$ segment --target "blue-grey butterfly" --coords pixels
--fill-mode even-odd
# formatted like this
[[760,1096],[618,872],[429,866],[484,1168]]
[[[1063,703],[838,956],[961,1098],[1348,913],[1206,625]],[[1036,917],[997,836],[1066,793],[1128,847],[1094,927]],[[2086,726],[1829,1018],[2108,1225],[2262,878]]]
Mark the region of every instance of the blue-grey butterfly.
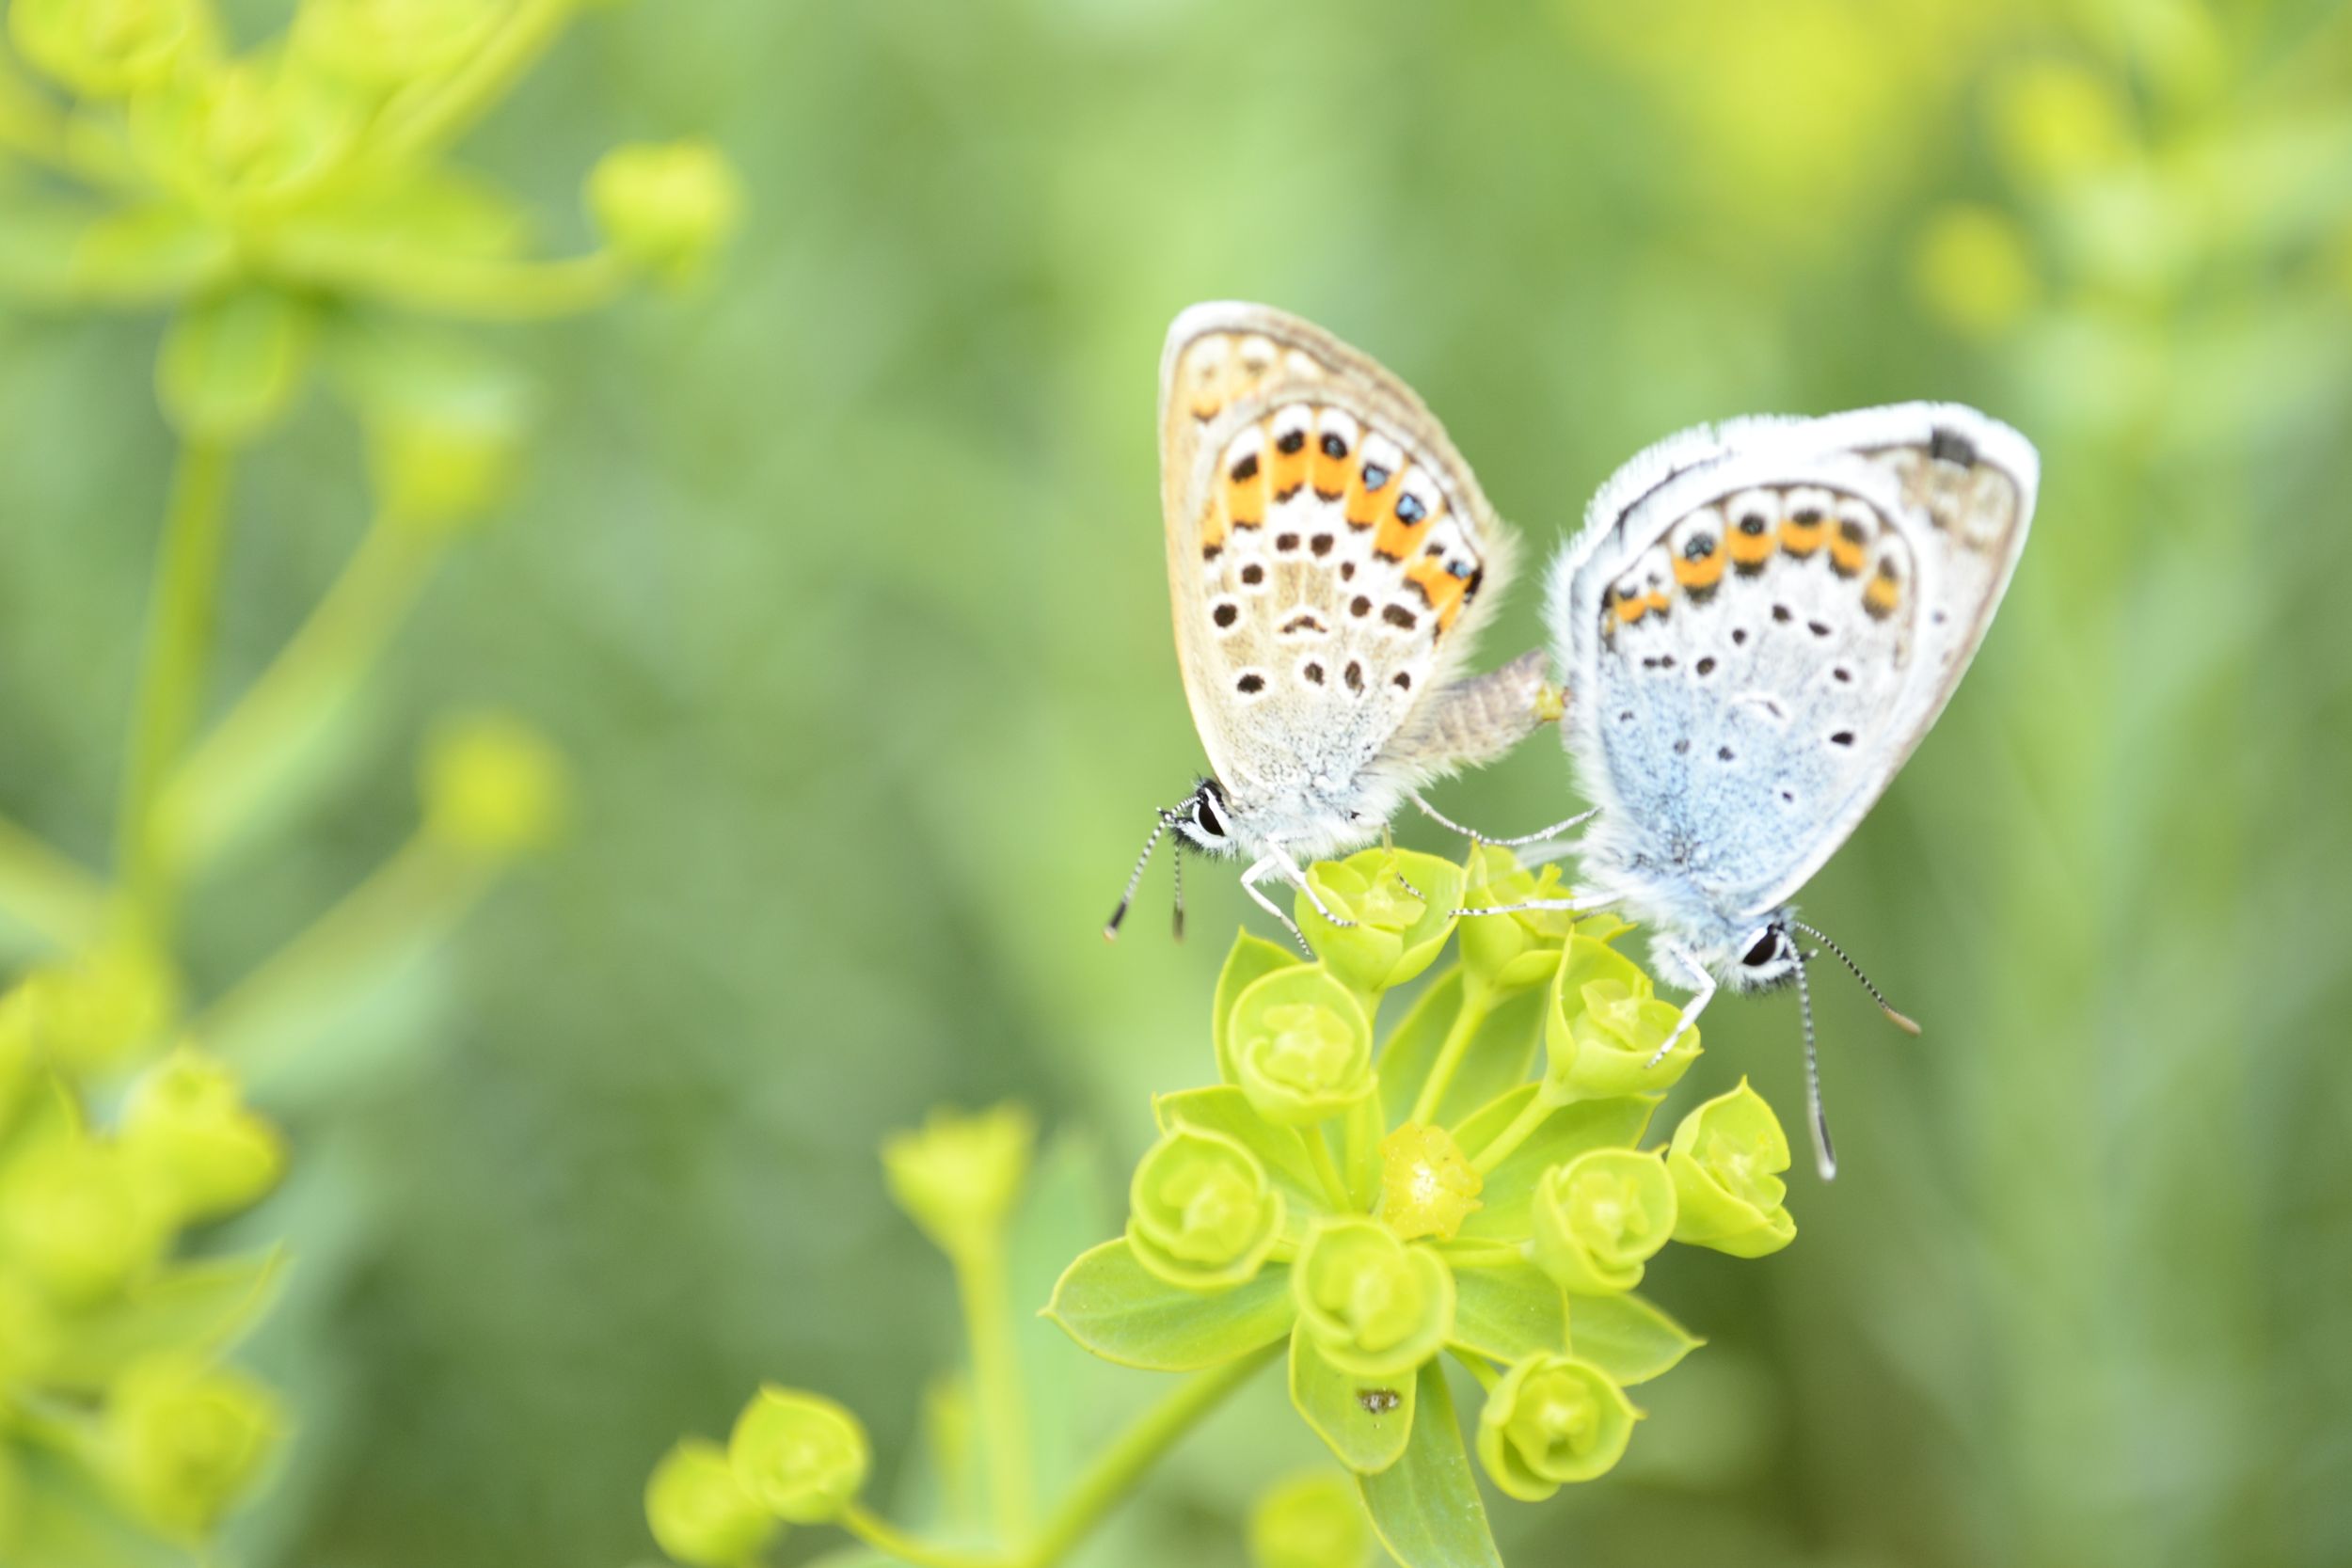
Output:
[[1654,962],[1695,990],[1674,1034],[1679,1037],[1723,985],[1746,990],[1795,979],[1804,1014],[1810,1118],[1821,1174],[1836,1171],[1820,1101],[1801,936],[1845,954],[1797,917],[1789,900],[1848,837],[1942,711],[1986,631],[2026,539],[2040,473],[2036,450],[2013,429],[1963,405],[1915,403],[1814,419],[1749,419],[1669,437],[1625,465],[1602,488],[1550,572],[1548,615],[1557,670],[1570,698],[1562,735],[1594,818],[1578,847],[1578,896],[1547,907],[1613,910],[1650,928]]

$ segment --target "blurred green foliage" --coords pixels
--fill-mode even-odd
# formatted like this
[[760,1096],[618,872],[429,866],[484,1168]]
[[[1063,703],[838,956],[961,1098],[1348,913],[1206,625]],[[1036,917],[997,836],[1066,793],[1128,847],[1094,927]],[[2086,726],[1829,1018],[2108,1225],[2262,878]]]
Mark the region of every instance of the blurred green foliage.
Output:
[[[1149,816],[1199,766],[1167,638],[1151,412],[1159,334],[1195,298],[1263,297],[1331,325],[1414,382],[1540,553],[1624,455],[1696,419],[1935,396],[1979,403],[2033,436],[2046,463],[2036,536],[1986,649],[1931,739],[1805,901],[1929,1034],[1897,1040],[1860,994],[1820,999],[1846,1179],[1799,1192],[1804,1236],[1762,1266],[1668,1253],[1650,1274],[1710,1350],[1661,1386],[1641,1440],[1609,1480],[1499,1517],[1524,1560],[2317,1566],[2352,1560],[2352,1060],[2340,1049],[2352,915],[2352,11],[2332,2],[1677,0],[1653,7],[1261,6],[1174,0],[700,0],[599,10],[468,142],[561,256],[594,253],[579,173],[614,138],[701,136],[741,160],[744,243],[691,294],[523,336],[479,326],[377,372],[440,414],[361,436],[313,394],[288,393],[281,436],[239,466],[207,719],[267,665],[358,547],[421,600],[389,678],[358,686],[259,817],[185,799],[210,849],[182,922],[187,986],[213,998],[399,845],[414,810],[395,743],[452,705],[524,712],[576,761],[571,836],[448,952],[254,1029],[286,1040],[246,1087],[293,1149],[290,1180],[219,1245],[287,1237],[301,1263],[246,1359],[284,1398],[300,1442],[231,1544],[251,1560],[373,1568],[644,1559],[644,1476],[680,1430],[718,1430],[762,1377],[816,1386],[869,1415],[878,1455],[904,1454],[953,1322],[933,1261],[873,1181],[872,1145],[937,1101],[1021,1097],[1099,1141],[1054,1156],[1055,1225],[1011,1268],[1036,1302],[1076,1243],[1110,1232],[1113,1176],[1149,1143],[1145,1092],[1193,1078],[1217,945],[1092,939]],[[138,395],[160,345],[153,321],[12,304],[0,319],[0,809],[87,863],[104,860],[172,436]],[[1241,1561],[1235,1528],[1259,1483],[1318,1451],[1268,1386],[1225,1413],[1093,1553],[1120,1565]],[[526,448],[484,467],[514,499],[429,588],[407,549],[370,531],[352,465],[471,451],[527,400],[541,417]],[[1792,1000],[1715,1009],[1703,1087],[1797,1092]],[[1041,1444],[1148,1380],[1087,1367],[1041,1323],[1023,1341]],[[1563,766],[1541,740],[1439,801],[1497,828],[1562,816]],[[353,286],[453,298],[401,221],[325,257]],[[10,261],[45,177],[7,155],[0,171]],[[1535,641],[1534,594],[1518,584],[1490,656]],[[1200,930],[1247,908],[1222,879],[1198,876]],[[228,5],[230,37],[264,38],[290,6]],[[651,232],[734,203],[687,187]],[[366,612],[329,626],[329,655],[377,635]],[[485,350],[525,379],[458,375]],[[883,1465],[875,1485],[958,1487]]]

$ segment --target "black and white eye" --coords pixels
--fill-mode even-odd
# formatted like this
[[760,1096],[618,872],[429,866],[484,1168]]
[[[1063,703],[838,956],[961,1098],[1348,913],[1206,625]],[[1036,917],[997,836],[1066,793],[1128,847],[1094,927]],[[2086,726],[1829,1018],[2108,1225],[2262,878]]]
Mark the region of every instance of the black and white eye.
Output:
[[1743,966],[1753,969],[1767,968],[1784,960],[1787,956],[1787,938],[1776,928],[1767,927],[1756,936],[1740,959]]

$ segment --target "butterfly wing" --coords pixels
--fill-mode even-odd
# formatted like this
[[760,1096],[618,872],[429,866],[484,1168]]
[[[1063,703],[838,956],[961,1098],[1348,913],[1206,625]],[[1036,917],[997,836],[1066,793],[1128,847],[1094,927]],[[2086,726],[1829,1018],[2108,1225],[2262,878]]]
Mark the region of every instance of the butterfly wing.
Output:
[[[1239,812],[1278,804],[1304,815],[1346,806],[1359,795],[1401,789],[1470,758],[1478,742],[1433,721],[1510,568],[1510,538],[1440,425],[1410,389],[1370,357],[1301,319],[1261,306],[1220,303],[1189,308],[1171,325],[1161,371],[1163,497],[1176,638],[1188,702],[1212,765]],[[1383,821],[1394,799],[1370,802],[1364,815]]]
[[1594,840],[1604,873],[1639,885],[1687,886],[1724,919],[1772,909],[1799,889],[1850,833],[1939,715],[1979,642],[2024,546],[2039,477],[2034,449],[2011,429],[1963,406],[1921,403],[1804,420],[1753,420],[1677,436],[1637,458],[1606,485],[1552,578],[1551,626],[1570,688],[1569,749],[1609,827]]

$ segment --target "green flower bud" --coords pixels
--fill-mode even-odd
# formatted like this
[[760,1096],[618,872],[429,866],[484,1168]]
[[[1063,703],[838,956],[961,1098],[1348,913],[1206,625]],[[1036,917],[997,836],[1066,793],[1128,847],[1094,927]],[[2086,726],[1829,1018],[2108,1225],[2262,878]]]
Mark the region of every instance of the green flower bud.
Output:
[[62,1130],[45,1136],[12,1159],[0,1176],[0,1251],[58,1302],[79,1306],[110,1294],[155,1265],[168,1240],[167,1212],[118,1147],[89,1138],[77,1130]]
[[1645,1262],[1672,1238],[1677,1216],[1675,1185],[1659,1155],[1630,1149],[1595,1149],[1546,1171],[1534,1188],[1531,1214],[1534,1261],[1568,1291],[1596,1295],[1625,1291],[1640,1284]]
[[285,1169],[285,1149],[277,1130],[244,1105],[236,1078],[223,1063],[183,1046],[144,1075],[135,1086],[124,1115],[119,1140],[125,1157],[182,1222],[229,1214],[248,1206],[274,1186]]
[[500,23],[506,8],[488,0],[305,0],[293,29],[294,47],[307,59],[345,80],[387,89],[443,72],[473,54]]
[[943,1251],[955,1258],[996,1245],[1026,1176],[1035,1140],[1035,1121],[1025,1108],[1009,1102],[970,1117],[946,1110],[933,1110],[921,1130],[895,1134],[883,1141],[882,1154],[887,1185],[898,1205]]
[[1321,1220],[1310,1233],[1293,1269],[1293,1284],[1302,1319],[1321,1354],[1343,1371],[1372,1377],[1395,1377],[1415,1369],[1438,1352],[1453,1330],[1455,1293],[1453,1276],[1443,1260],[1427,1247],[1410,1245],[1383,1226],[1368,1219],[1343,1217]]
[[42,1062],[72,1072],[111,1068],[149,1045],[168,1022],[177,1004],[177,984],[169,968],[143,944],[120,943],[101,947],[63,966],[34,971],[0,1001],[0,1114],[7,1110],[8,1061]]
[[1688,1029],[1654,1068],[1649,1063],[1680,1021],[1680,1009],[1655,997],[1651,981],[1627,958],[1599,942],[1580,936],[1570,939],[1549,991],[1545,1021],[1547,1064],[1541,1094],[1550,1103],[1663,1092],[1677,1083],[1701,1052],[1698,1029]]
[[1248,1527],[1248,1548],[1254,1568],[1361,1568],[1371,1560],[1373,1542],[1363,1507],[1353,1480],[1341,1473],[1322,1469],[1292,1478],[1268,1490],[1252,1511]]
[[210,55],[214,38],[214,21],[206,0],[17,0],[8,8],[11,36],[27,61],[85,98],[115,98],[165,80],[184,61]]
[[1667,1154],[1667,1166],[1676,1189],[1678,1210],[1673,1239],[1745,1258],[1760,1257],[1784,1247],[1795,1237],[1795,1222],[1785,1207],[1786,1184],[1779,1177],[1790,1164],[1789,1146],[1775,1114],[1743,1077],[1737,1088],[1692,1110],[1677,1127]]
[[645,1490],[645,1516],[655,1539],[669,1558],[691,1568],[737,1568],[755,1560],[777,1534],[779,1523],[739,1481],[724,1449],[706,1439],[691,1436],[676,1443],[655,1467]]
[[131,116],[132,144],[160,181],[206,207],[225,202],[240,209],[282,205],[313,189],[345,166],[358,139],[362,106],[331,84],[281,55],[263,55],[222,64],[134,99]]
[[1544,1501],[1563,1484],[1592,1480],[1610,1470],[1623,1455],[1639,1415],[1616,1385],[1591,1364],[1556,1353],[1537,1352],[1514,1364],[1490,1391],[1481,1416],[1476,1444],[1482,1462],[1497,1487],[1509,1497],[1527,1501]]
[[497,715],[473,715],[445,722],[430,739],[423,758],[421,784],[427,831],[451,847],[496,861],[543,847],[559,835],[567,814],[568,779],[561,754],[538,733],[514,720]]
[[241,1372],[206,1366],[193,1358],[167,1354],[136,1363],[118,1381],[105,1416],[105,1463],[117,1485],[149,1522],[182,1539],[206,1533],[251,1489],[280,1439],[285,1424],[281,1408],[269,1390]]
[[1374,847],[1339,862],[1317,863],[1307,871],[1310,886],[1334,914],[1357,923],[1344,928],[1327,923],[1303,892],[1294,904],[1298,924],[1327,968],[1359,994],[1370,996],[1415,978],[1435,960],[1454,923],[1454,909],[1459,907],[1464,875],[1462,868],[1434,856]]
[[663,145],[636,145],[613,149],[593,169],[587,186],[588,206],[615,250],[633,265],[671,282],[690,282],[738,227],[742,204],[741,187],[732,166],[715,147],[701,140]]
[[1132,1182],[1128,1239],[1138,1261],[1168,1282],[1195,1290],[1235,1285],[1253,1277],[1279,1237],[1285,1208],[1259,1160],[1240,1143],[1222,1135],[1178,1126],[1170,1131],[1141,1159]]
[[[1564,911],[1515,911],[1508,914],[1463,919],[1460,926],[1460,954],[1468,973],[1494,991],[1513,991],[1549,979],[1558,970],[1561,950],[1575,928],[1576,916]],[[1462,907],[1489,908],[1568,896],[1557,864],[1547,863],[1536,873],[1520,868],[1509,848],[1480,844],[1471,850]]]
[[1253,982],[1236,998],[1229,1027],[1229,1045],[1240,1088],[1260,1115],[1279,1124],[1304,1125],[1339,1114],[1373,1091],[1371,1026],[1355,994],[1322,966],[1300,965],[1273,972]]
[[739,1483],[753,1498],[775,1515],[792,1523],[818,1524],[835,1520],[856,1497],[869,1469],[870,1454],[866,1432],[853,1415],[836,1403],[819,1396],[770,1385],[763,1386],[740,1414],[728,1442],[728,1459]]
[[1464,1220],[1481,1207],[1482,1180],[1445,1128],[1407,1122],[1388,1135],[1379,1145],[1382,1166],[1381,1221],[1395,1234],[1406,1240],[1433,1237],[1443,1242],[1455,1238]]

